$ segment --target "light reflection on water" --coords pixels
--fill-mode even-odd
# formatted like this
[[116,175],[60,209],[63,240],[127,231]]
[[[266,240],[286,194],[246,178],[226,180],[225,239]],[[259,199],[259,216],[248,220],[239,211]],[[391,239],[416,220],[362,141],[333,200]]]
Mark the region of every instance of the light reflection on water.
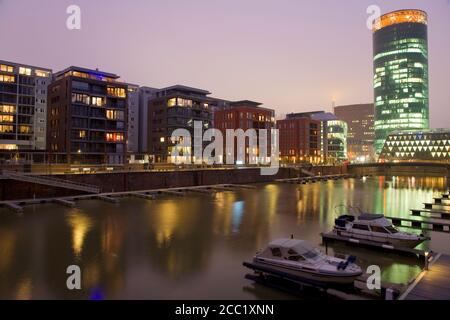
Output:
[[[0,298],[20,299],[55,298],[85,299],[103,297],[111,299],[131,298],[144,299],[219,299],[290,298],[285,294],[259,286],[254,286],[243,277],[247,271],[241,264],[272,239],[292,235],[320,245],[320,233],[328,231],[332,227],[336,213],[336,205],[351,205],[367,211],[407,217],[410,209],[421,207],[447,188],[447,181],[443,178],[374,177],[368,179],[333,181],[306,185],[272,184],[258,185],[257,190],[243,190],[236,192],[222,192],[211,195],[192,195],[182,198],[167,197],[152,201],[137,199],[122,199],[119,205],[93,201],[81,201],[77,209],[70,209],[54,205],[44,205],[27,208],[23,217],[17,217],[4,209],[0,209]],[[414,259],[336,244],[329,249],[329,253],[358,255],[358,261],[363,267],[373,264],[381,265],[383,280],[405,284],[420,272],[419,262]],[[66,286],[66,267],[77,263],[82,269],[82,291],[67,291]],[[431,250],[450,253],[448,244],[450,234],[432,233]]]

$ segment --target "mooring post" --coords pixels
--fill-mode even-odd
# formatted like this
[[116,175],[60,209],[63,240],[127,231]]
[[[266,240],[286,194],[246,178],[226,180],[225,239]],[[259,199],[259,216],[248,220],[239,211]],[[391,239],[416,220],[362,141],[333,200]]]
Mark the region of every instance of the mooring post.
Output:
[[426,251],[424,255],[425,259],[425,263],[424,270],[428,271],[429,269],[429,255],[430,255],[428,251]]

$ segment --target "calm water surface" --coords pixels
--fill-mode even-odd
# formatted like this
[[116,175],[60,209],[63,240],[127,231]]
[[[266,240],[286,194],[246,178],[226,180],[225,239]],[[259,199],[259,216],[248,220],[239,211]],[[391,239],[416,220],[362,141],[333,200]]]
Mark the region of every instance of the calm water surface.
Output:
[[[95,297],[109,299],[274,299],[292,298],[284,293],[253,284],[243,278],[248,271],[241,263],[250,259],[255,252],[274,238],[294,236],[321,245],[320,232],[326,232],[332,227],[338,206],[343,204],[357,206],[367,211],[407,217],[411,208],[419,208],[448,187],[445,178],[375,178],[334,181],[306,185],[272,184],[257,185],[257,189],[217,193],[213,195],[191,195],[181,198],[167,197],[152,201],[137,199],[124,199],[117,205],[91,200],[80,202],[78,207],[74,209],[53,205],[43,205],[26,208],[23,216],[19,217],[5,209],[0,209],[0,299],[87,299]],[[384,280],[397,283],[407,283],[421,271],[420,263],[414,259],[336,244],[329,253],[356,254],[360,265],[377,264],[381,266]],[[70,291],[66,289],[66,267],[74,263],[82,268],[82,291]],[[449,234],[431,232],[432,242],[425,245],[436,251],[450,253]]]

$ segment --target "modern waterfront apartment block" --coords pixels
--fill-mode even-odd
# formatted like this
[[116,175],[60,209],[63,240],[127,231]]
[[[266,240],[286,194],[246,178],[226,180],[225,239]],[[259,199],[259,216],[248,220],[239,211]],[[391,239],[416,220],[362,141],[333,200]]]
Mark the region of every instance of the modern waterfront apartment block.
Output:
[[280,161],[283,163],[295,164],[300,163],[312,163],[317,164],[321,162],[320,137],[320,132],[321,122],[307,118],[302,117],[300,118],[289,118],[277,121],[277,129],[279,130],[280,156]]
[[[275,111],[269,108],[261,107],[262,104],[258,102],[247,100],[232,102],[228,102],[221,100],[222,107],[218,107],[214,113],[214,128],[220,130],[224,138],[224,143],[226,140],[226,130],[230,129],[234,130],[241,129],[245,132],[250,129],[254,129],[256,134],[258,146],[255,150],[250,150],[248,138],[245,144],[245,153],[242,157],[246,163],[257,163],[266,164],[270,163],[271,149],[271,129],[275,128]],[[259,152],[259,129],[267,129],[267,152],[265,156]],[[234,155],[234,162],[237,164],[244,164],[238,162],[238,154],[237,141],[234,142],[234,150],[229,145],[224,144],[224,157]],[[250,156],[251,154],[256,155],[252,160]],[[227,158],[221,160],[225,163]]]
[[319,137],[320,163],[329,164],[333,164],[345,162],[348,158],[347,153],[347,141],[348,127],[346,122],[338,118],[333,113],[322,111],[311,111],[313,112],[292,113],[287,115],[285,119],[292,119],[305,118],[317,121],[320,123],[319,132]]
[[346,122],[348,126],[348,134],[347,141],[348,157],[351,162],[365,162],[373,160],[374,154],[374,139],[375,135],[374,128],[374,106],[373,102],[368,104],[359,104],[338,106],[334,107],[334,114],[340,119]]
[[386,140],[385,144],[379,157],[379,161],[384,162],[412,162],[416,161],[431,162],[441,162],[450,163],[450,129],[432,129],[434,130],[410,131],[400,131],[391,133]]
[[419,10],[399,10],[384,15],[373,23],[373,56],[375,115],[375,150],[378,155],[381,151],[385,140],[392,131],[399,130],[421,130],[429,128],[429,100],[428,67],[427,14]]
[[55,162],[66,162],[70,164],[123,164],[125,160],[127,135],[127,104],[128,85],[118,81],[119,77],[115,74],[72,66],[55,74],[54,82],[50,85],[48,97],[49,103],[47,139],[47,147],[51,160]]
[[[213,99],[208,97],[209,91],[181,85],[176,85],[169,87],[160,89],[153,93],[154,97],[148,101],[148,152],[153,162],[184,163],[198,163],[202,159],[195,159],[193,144],[189,147],[176,147],[181,142],[179,137],[172,138],[173,131],[177,129],[185,129],[190,133],[193,141],[194,137],[194,122],[200,122],[202,127],[202,132],[212,127],[212,114],[208,106]],[[203,146],[209,144],[204,141]]]
[[39,150],[44,151],[46,147],[47,100],[47,90],[52,78],[52,71],[46,68],[33,66],[0,60],[0,151],[10,151],[14,150],[25,151]]

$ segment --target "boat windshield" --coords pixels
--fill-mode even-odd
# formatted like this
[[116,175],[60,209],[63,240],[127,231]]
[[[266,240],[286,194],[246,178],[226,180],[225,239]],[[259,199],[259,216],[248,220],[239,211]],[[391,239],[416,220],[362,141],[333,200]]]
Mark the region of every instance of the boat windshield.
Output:
[[392,234],[398,233],[399,232],[395,227],[391,226],[386,226],[385,229],[386,229]]
[[319,255],[317,251],[313,250],[309,251],[306,251],[308,252],[302,254],[305,258],[309,259],[313,259],[313,260],[317,259]]

